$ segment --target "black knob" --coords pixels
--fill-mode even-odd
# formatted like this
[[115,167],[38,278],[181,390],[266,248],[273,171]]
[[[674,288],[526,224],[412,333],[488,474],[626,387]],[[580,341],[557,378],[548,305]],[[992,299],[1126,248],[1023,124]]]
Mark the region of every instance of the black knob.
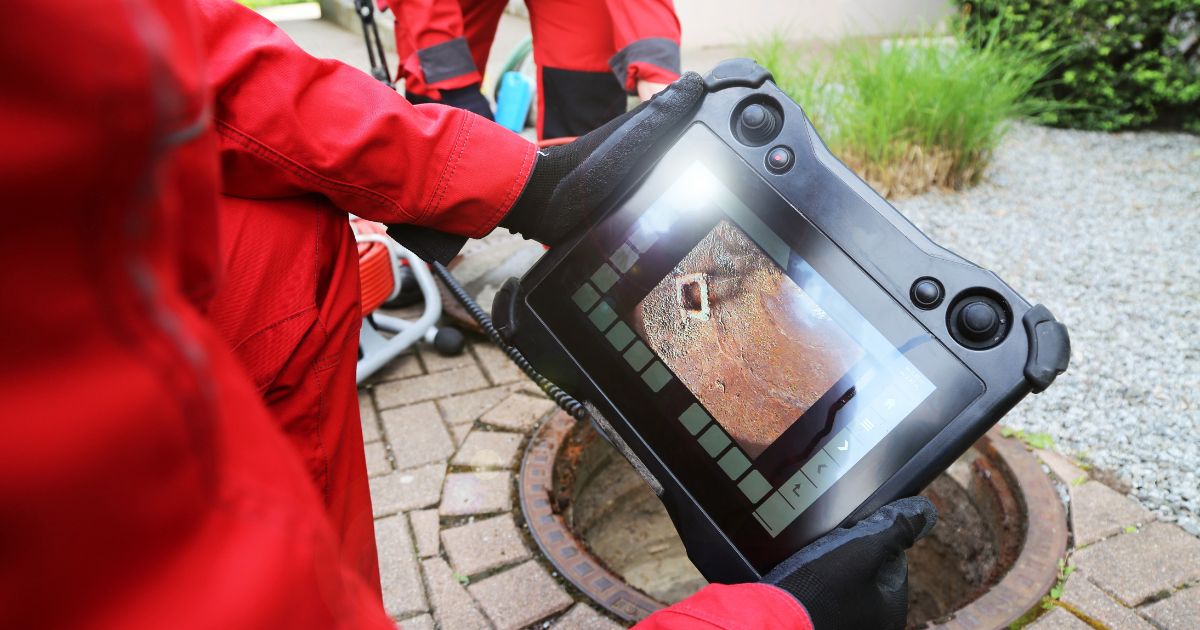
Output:
[[778,111],[768,105],[757,103],[753,103],[743,108],[737,118],[735,125],[735,131],[739,140],[746,144],[753,146],[759,146],[767,143],[777,135],[780,129],[782,116]]
[[743,110],[741,120],[744,128],[749,131],[754,131],[760,129],[765,125],[769,125],[771,120],[771,115],[762,105],[752,104]]
[[966,304],[959,313],[959,321],[960,329],[965,336],[976,341],[983,341],[990,338],[998,329],[1000,325],[1000,315],[992,305],[983,301],[977,301]]
[[998,345],[1006,338],[1011,327],[1012,314],[1005,300],[993,291],[979,288],[969,290],[956,297],[951,305],[947,320],[949,331],[956,342],[967,348],[975,350],[984,350]]
[[920,308],[928,310],[933,308],[939,305],[943,298],[943,290],[941,285],[937,280],[930,278],[921,278],[914,283],[910,292],[910,296],[914,304]]

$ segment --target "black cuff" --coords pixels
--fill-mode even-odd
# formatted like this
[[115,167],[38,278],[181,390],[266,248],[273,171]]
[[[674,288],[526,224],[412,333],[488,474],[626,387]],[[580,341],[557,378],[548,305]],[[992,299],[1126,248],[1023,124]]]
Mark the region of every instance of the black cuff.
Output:
[[[680,47],[676,42],[667,38],[655,37],[634,41],[616,53],[609,61],[609,65],[623,89],[627,86],[629,66],[635,63],[642,62],[679,74],[681,66]],[[637,94],[633,90],[630,94]]]
[[425,83],[430,85],[442,81],[477,72],[466,38],[458,37],[417,51],[417,55],[424,78]]
[[439,262],[444,265],[448,264],[462,249],[468,238],[420,226],[405,224],[395,224],[387,226],[388,235],[404,247],[423,260],[428,263]]

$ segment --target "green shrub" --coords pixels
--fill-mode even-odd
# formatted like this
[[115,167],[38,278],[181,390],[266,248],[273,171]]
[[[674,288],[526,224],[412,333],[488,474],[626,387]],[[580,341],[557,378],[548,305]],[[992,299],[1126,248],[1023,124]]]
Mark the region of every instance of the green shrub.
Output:
[[977,182],[1012,118],[1044,112],[1046,104],[1028,97],[1029,90],[1046,72],[1051,62],[1046,56],[993,45],[995,38],[979,30],[977,45],[961,46],[952,38],[921,38],[873,44],[856,41],[843,42],[819,55],[804,57],[785,44],[781,34],[752,47],[750,54],[774,73],[777,84],[804,108],[817,130],[835,154],[885,196],[905,196],[936,187],[960,188]]
[[1115,130],[1153,125],[1180,126],[1200,132],[1200,0],[956,0],[963,8],[962,16],[968,28],[984,28],[998,20],[1004,21],[1003,42],[1033,50],[1058,50],[1063,58],[1036,88],[1036,94],[1061,102],[1065,107],[1043,113],[1038,121],[1058,126],[1102,130]]
[[238,0],[239,3],[253,9],[259,9],[272,6],[294,4],[299,4],[309,2],[314,0]]

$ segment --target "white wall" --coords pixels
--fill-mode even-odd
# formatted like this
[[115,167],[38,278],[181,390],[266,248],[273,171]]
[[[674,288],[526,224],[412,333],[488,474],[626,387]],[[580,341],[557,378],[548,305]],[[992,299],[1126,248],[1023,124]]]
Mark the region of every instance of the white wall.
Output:
[[674,0],[683,28],[684,48],[739,45],[753,39],[765,37],[776,31],[782,32],[788,40],[831,39],[847,35],[888,35],[919,31],[929,28],[954,10],[946,0]]

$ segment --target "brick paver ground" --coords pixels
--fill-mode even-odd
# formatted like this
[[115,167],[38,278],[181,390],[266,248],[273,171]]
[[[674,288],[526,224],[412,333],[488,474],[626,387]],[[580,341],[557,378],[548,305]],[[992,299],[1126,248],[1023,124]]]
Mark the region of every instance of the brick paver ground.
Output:
[[1052,451],[1037,451],[1051,476],[1067,493],[1072,542],[1065,564],[1073,568],[1051,613],[1043,616],[1029,627],[1039,630],[1082,628],[1107,628],[1113,630],[1149,630],[1153,628],[1200,628],[1200,540],[1174,525],[1152,521],[1153,515],[1138,504],[1090,477],[1088,473],[1067,458]]
[[470,592],[480,604],[496,627],[501,630],[513,630],[524,627],[550,615],[562,611],[574,603],[570,596],[536,561],[529,561],[516,567],[494,575],[468,587]]
[[512,514],[498,516],[443,530],[441,538],[452,568],[460,575],[472,576],[531,558],[531,553],[523,542]]
[[1193,629],[1200,626],[1200,585],[1196,585],[1176,593],[1164,600],[1149,606],[1144,610],[1147,617],[1166,630],[1178,630]]
[[[502,353],[475,337],[460,357],[441,357],[426,347],[400,358],[360,390],[366,454],[374,503],[386,608],[406,628],[518,628],[526,625],[608,629],[626,626],[594,608],[590,602],[576,602],[525,536],[515,501],[514,482],[521,451],[533,428],[555,407],[521,376],[506,367]],[[1030,625],[1038,630],[1104,627],[1116,630],[1200,627],[1200,541],[1171,524],[1154,522],[1153,514],[1090,476],[1083,468],[1055,452],[1039,451],[1048,471],[1068,497],[1074,548],[1066,561],[1076,569],[1064,586],[1058,605]]]
[[606,630],[625,626],[585,604],[577,604],[526,538],[515,501],[514,481],[521,450],[531,429],[554,408],[497,349],[475,337],[460,357],[440,357],[428,346],[401,357],[372,378],[359,392],[387,611],[405,628],[438,628],[442,629],[517,628],[530,624],[554,623],[556,627]]

